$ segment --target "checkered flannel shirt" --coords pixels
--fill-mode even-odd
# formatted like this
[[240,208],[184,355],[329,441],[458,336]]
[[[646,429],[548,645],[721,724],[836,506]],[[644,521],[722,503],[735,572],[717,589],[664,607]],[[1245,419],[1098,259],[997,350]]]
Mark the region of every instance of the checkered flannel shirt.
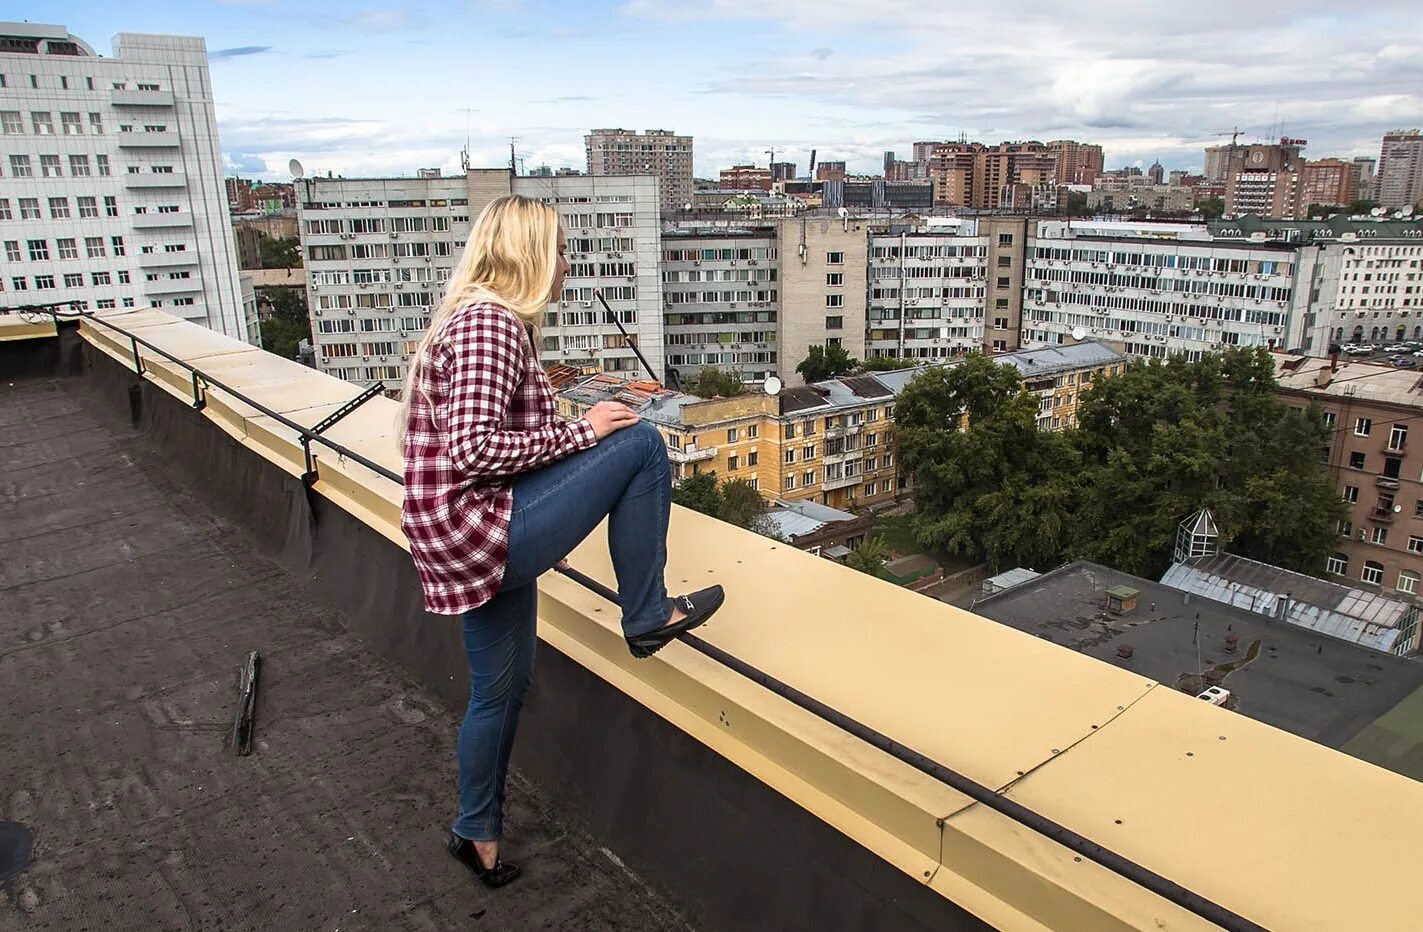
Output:
[[585,419],[568,422],[557,417],[553,391],[522,323],[511,311],[493,303],[481,303],[459,308],[448,318],[428,348],[412,402],[404,445],[404,489],[402,524],[422,586],[426,611],[457,615],[482,604],[498,593],[507,560],[513,477],[595,445],[593,426]]

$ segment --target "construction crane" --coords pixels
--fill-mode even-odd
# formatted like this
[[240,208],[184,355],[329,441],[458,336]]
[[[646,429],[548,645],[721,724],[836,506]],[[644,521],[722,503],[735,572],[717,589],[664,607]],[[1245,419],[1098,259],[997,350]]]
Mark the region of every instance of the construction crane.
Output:
[[1232,131],[1220,132],[1213,133],[1216,136],[1231,136],[1231,146],[1234,147],[1238,145],[1238,137],[1244,133],[1245,131],[1240,130],[1237,125]]

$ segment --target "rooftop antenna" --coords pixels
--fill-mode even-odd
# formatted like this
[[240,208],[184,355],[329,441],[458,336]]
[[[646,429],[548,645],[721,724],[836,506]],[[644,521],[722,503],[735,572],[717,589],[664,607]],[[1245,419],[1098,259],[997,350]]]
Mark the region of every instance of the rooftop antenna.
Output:
[[467,107],[462,109],[466,116],[466,143],[464,148],[461,153],[461,164],[463,169],[468,172],[470,164],[471,134],[471,114],[477,110]]
[[515,144],[518,137],[510,137],[510,148],[509,169],[511,174],[518,175],[515,151]]

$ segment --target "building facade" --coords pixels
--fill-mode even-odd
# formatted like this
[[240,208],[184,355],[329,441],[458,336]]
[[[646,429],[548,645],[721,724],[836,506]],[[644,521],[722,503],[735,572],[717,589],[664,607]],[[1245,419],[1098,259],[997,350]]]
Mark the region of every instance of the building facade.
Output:
[[1092,185],[1104,170],[1104,154],[1101,146],[1069,140],[1057,140],[1046,143],[1047,150],[1055,160],[1054,170],[1056,183],[1060,185],[1073,184]]
[[987,235],[978,233],[983,218],[953,219],[935,218],[918,225],[892,225],[871,233],[869,255],[868,329],[865,352],[868,357],[878,356],[931,362],[943,361],[986,346],[985,311],[987,304],[988,252]]
[[934,148],[930,153],[928,175],[934,186],[935,206],[966,207],[983,210],[1008,209],[1028,209],[1034,204],[1043,203],[1046,191],[1055,189],[1059,156],[1040,142],[1003,142],[991,147],[978,143],[950,143]]
[[777,220],[777,238],[780,245],[779,288],[780,307],[778,312],[781,376],[789,380],[795,377],[795,368],[808,354],[810,345],[840,345],[853,357],[864,359],[867,315],[868,222],[858,218],[833,219],[822,217]]
[[470,232],[472,219],[495,197],[515,193],[543,200],[558,209],[568,240],[567,256],[572,268],[560,297],[549,305],[542,332],[544,362],[644,377],[649,375],[594,296],[600,292],[636,344],[659,371],[650,376],[661,379],[664,355],[656,182],[652,177],[602,178],[587,176],[520,177],[501,169],[470,170],[464,178],[308,179],[302,182],[299,215],[318,368],[359,384],[380,380],[392,388],[399,383]]
[[124,33],[115,37],[112,56],[101,56],[62,26],[0,22],[0,203],[6,267],[2,283],[7,304],[69,303],[92,310],[154,306],[239,339],[248,339],[235,251],[228,218],[207,55],[202,38]]
[[756,190],[770,192],[773,180],[771,169],[749,165],[738,165],[720,171],[719,184],[720,189],[738,191]]
[[1391,131],[1382,137],[1375,186],[1376,197],[1380,205],[1392,211],[1408,207],[1423,207],[1423,134],[1416,129]]
[[1299,204],[1298,177],[1302,167],[1300,151],[1305,145],[1304,140],[1282,139],[1279,144],[1259,144],[1230,146],[1227,151],[1225,175],[1225,217],[1230,218],[1251,214],[1269,218],[1291,219],[1303,216],[1308,206]]
[[1322,569],[1374,592],[1395,593],[1416,601],[1423,571],[1423,449],[1417,441],[1423,415],[1423,393],[1416,373],[1373,364],[1276,354],[1276,373],[1282,399],[1297,408],[1318,406],[1332,435],[1325,457],[1340,494],[1349,507],[1348,517],[1339,524],[1339,548]]
[[692,202],[694,141],[692,136],[683,136],[667,130],[648,130],[642,133],[621,129],[594,129],[585,138],[588,176],[624,176],[653,175],[659,179],[660,211],[673,212]]

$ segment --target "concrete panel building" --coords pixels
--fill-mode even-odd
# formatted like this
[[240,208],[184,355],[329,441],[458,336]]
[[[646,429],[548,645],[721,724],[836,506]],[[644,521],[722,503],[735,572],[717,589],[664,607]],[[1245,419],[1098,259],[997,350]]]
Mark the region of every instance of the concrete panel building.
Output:
[[1423,134],[1415,129],[1393,131],[1384,135],[1381,143],[1375,187],[1376,197],[1380,205],[1391,210],[1423,206]]
[[352,382],[398,384],[469,235],[472,220],[492,199],[512,192],[544,200],[559,210],[568,239],[568,258],[572,267],[561,295],[550,304],[542,332],[544,361],[591,371],[615,371],[634,377],[649,376],[594,296],[599,291],[662,378],[663,345],[661,283],[658,268],[657,180],[651,177],[601,178],[586,176],[520,177],[501,169],[477,169],[455,178],[307,179],[301,183],[301,237],[308,270],[308,297],[319,368]]
[[793,378],[796,365],[805,358],[811,345],[842,345],[852,357],[863,358],[865,353],[868,240],[869,225],[862,219],[818,217],[777,220],[780,261],[779,353],[782,377]]
[[154,306],[244,341],[248,338],[223,178],[207,53],[202,38],[124,33],[113,39],[113,55],[103,56],[62,26],[0,22],[0,143],[4,150],[0,173],[0,219],[3,223],[6,304],[65,302],[92,310]]
[[865,352],[868,357],[878,356],[940,362],[983,347],[986,343],[984,326],[987,297],[988,253],[987,237],[978,232],[985,219],[954,219],[934,218],[919,224],[890,225],[871,233],[869,259],[868,329]]

